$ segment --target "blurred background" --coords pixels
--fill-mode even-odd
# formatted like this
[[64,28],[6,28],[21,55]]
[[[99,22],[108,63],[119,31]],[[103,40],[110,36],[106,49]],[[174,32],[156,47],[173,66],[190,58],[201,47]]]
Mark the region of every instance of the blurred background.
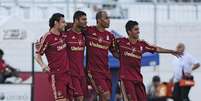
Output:
[[[0,85],[0,101],[30,101],[35,98],[32,96],[37,96],[34,101],[40,101],[40,100],[35,100],[40,96],[32,92],[35,86],[32,86],[47,79],[47,75],[42,73],[40,68],[33,60],[33,52],[32,43],[39,39],[43,34],[49,30],[48,23],[50,16],[54,13],[59,12],[65,14],[65,21],[72,22],[73,13],[77,10],[81,10],[87,13],[88,25],[96,25],[95,16],[96,12],[100,10],[106,10],[111,18],[111,22],[109,30],[113,32],[117,36],[122,36],[127,37],[125,29],[125,23],[129,20],[135,20],[139,22],[141,34],[140,35],[141,39],[146,40],[151,43],[157,45],[167,48],[174,49],[179,42],[183,42],[186,46],[186,50],[198,59],[199,63],[201,59],[201,48],[199,44],[201,43],[201,0],[0,0],[0,47],[4,52],[4,59],[6,63],[14,67],[18,71],[20,71],[20,81],[14,80],[14,85],[10,85],[4,84]],[[173,75],[173,69],[172,60],[174,57],[170,55],[161,55],[160,53],[159,57],[154,58],[141,68],[144,78],[144,82],[146,86],[151,82],[153,75],[159,75],[162,82],[168,82]],[[190,93],[190,99],[193,101],[199,101],[201,90],[201,82],[199,78],[201,75],[201,70],[199,69],[193,73],[196,83],[196,84],[192,89]],[[31,74],[33,67],[36,73],[33,81]],[[40,80],[33,83],[34,80]],[[8,95],[6,94],[12,92],[12,94]],[[40,85],[39,88],[45,85]],[[159,62],[155,62],[156,59]],[[118,70],[118,64],[116,69]],[[37,92],[39,91],[35,90],[33,91]]]

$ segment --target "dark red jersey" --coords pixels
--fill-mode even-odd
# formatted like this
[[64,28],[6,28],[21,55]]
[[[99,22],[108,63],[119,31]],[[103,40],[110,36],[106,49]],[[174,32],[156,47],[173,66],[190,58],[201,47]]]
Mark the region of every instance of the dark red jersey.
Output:
[[140,67],[141,69],[141,64],[142,54],[145,52],[152,52],[152,53],[156,51],[156,47],[149,45],[147,42],[139,40],[134,44],[130,42],[127,38],[120,38],[116,40],[118,41],[117,42],[119,50],[120,70],[120,78],[122,79],[133,80],[142,81],[142,77]]
[[65,72],[69,70],[69,61],[67,57],[68,57],[68,55],[66,49],[66,44],[64,38],[63,39],[62,34],[60,35],[56,35],[50,32],[47,33],[43,36],[42,36],[40,40],[39,47],[38,47],[36,52],[37,54],[41,54],[41,55],[45,54],[47,58],[49,69],[50,67],[50,72],[53,73],[61,73]]
[[98,31],[98,29],[94,26],[92,27],[88,27],[86,31],[87,33],[85,35],[86,39],[87,55],[87,65],[90,72],[95,72],[99,74],[101,73],[102,74],[97,76],[108,76],[112,75],[110,73],[108,62],[108,51],[114,52],[114,47],[115,39],[113,35],[113,34],[106,30],[102,32]]
[[67,52],[69,56],[69,61],[71,74],[74,76],[84,76],[84,55],[85,43],[85,39],[82,32],[78,33],[77,33],[71,30],[71,29],[66,32],[64,37],[65,37],[67,45]]

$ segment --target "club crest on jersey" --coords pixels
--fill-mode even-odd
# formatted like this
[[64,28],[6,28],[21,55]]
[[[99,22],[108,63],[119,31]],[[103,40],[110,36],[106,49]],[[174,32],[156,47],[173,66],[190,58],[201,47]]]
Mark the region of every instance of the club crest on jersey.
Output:
[[101,37],[99,37],[98,40],[99,43],[102,43],[103,42],[103,38]]
[[93,36],[96,36],[96,33],[92,33]]
[[109,40],[109,36],[107,34],[106,40]]
[[132,49],[133,54],[136,50],[135,48],[132,48]]
[[53,39],[56,41],[59,39],[57,38]]
[[72,39],[75,39],[75,36],[72,36]]
[[143,47],[141,45],[140,48],[141,52],[143,49]]

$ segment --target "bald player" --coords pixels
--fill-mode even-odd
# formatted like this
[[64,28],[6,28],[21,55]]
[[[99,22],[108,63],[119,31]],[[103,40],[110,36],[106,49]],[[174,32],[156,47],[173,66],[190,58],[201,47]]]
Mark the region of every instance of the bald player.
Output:
[[96,15],[96,26],[91,26],[87,27],[85,31],[86,45],[87,51],[86,53],[87,57],[87,61],[88,77],[89,77],[92,84],[97,93],[100,97],[100,101],[108,101],[110,100],[111,92],[111,85],[112,87],[111,78],[111,74],[110,69],[108,63],[108,55],[109,51],[113,53],[113,55],[116,55],[115,50],[115,39],[114,35],[110,32],[105,29],[109,28],[110,23],[110,19],[108,15],[105,11],[99,11]]

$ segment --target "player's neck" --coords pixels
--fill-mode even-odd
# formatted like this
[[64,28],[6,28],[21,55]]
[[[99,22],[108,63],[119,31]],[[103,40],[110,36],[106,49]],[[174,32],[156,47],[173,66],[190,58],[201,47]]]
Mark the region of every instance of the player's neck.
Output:
[[78,27],[74,24],[73,23],[72,31],[79,34],[81,32],[81,28]]
[[55,28],[52,28],[50,31],[51,33],[56,35],[60,35],[60,31]]
[[138,39],[133,38],[129,37],[128,40],[133,44],[135,44],[136,43]]
[[98,31],[103,32],[105,31],[105,28],[98,24],[97,23],[96,27]]

